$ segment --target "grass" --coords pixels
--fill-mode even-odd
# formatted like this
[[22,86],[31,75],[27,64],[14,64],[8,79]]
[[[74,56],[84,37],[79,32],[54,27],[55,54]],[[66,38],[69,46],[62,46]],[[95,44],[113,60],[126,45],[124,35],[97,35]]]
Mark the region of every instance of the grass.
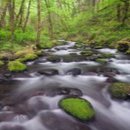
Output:
[[130,95],[130,84],[121,82],[117,83],[115,83],[110,86],[110,92],[112,96],[112,97],[121,99],[125,99],[126,98],[129,93]]
[[92,119],[94,117],[95,113],[95,112],[91,105],[87,100],[80,98],[66,98],[62,100],[61,100],[59,104],[59,105],[63,110],[71,115],[76,118],[83,121],[88,121]]
[[10,61],[8,64],[8,70],[14,72],[18,72],[23,71],[27,69],[27,66],[21,62],[17,60],[13,61]]

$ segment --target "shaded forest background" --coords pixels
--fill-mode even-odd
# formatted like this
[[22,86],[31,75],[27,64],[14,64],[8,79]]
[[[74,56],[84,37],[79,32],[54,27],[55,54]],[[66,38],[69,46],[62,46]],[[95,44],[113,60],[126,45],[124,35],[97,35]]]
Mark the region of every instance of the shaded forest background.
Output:
[[72,40],[78,42],[82,42],[89,45],[96,44],[99,46],[106,45],[112,46],[116,42],[124,38],[129,38],[130,30],[130,0],[0,0],[0,50],[3,51],[9,50],[14,51],[18,50],[26,46],[35,45],[40,48],[47,48],[51,47],[56,44],[56,40],[59,39]]

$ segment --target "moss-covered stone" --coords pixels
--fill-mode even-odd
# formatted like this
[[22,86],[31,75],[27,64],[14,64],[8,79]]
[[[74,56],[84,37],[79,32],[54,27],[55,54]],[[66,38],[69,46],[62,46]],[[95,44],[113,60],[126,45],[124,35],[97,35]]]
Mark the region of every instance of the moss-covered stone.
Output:
[[47,60],[51,62],[60,62],[61,60],[62,59],[58,56],[54,55],[49,55],[51,56],[48,56]]
[[73,98],[68,98],[62,99],[59,103],[60,108],[61,108],[66,112],[72,116],[80,120],[84,121],[88,121],[92,119],[94,117],[95,113],[94,109],[93,108],[90,103],[86,100],[81,98],[77,98],[71,97]]
[[112,97],[121,99],[125,99],[128,97],[126,96],[130,94],[130,84],[126,83],[120,82],[119,83],[115,83],[110,86],[110,92],[112,96]]
[[104,59],[105,58],[110,58],[114,57],[113,54],[107,53],[103,53],[103,54],[99,57]]
[[22,61],[31,61],[36,59],[37,58],[39,57],[34,53],[32,53],[25,55],[22,59]]
[[0,60],[0,66],[1,68],[4,64],[4,62]]
[[117,48],[119,52],[127,52],[129,48],[130,44],[130,42],[128,41],[123,40],[118,42],[117,43]]
[[19,61],[17,60],[15,61],[10,61],[8,64],[8,69],[9,71],[18,72],[23,71],[27,69],[27,66]]
[[96,62],[104,64],[108,62],[107,61],[106,59],[99,58],[95,60],[97,61]]
[[94,53],[90,50],[86,50],[84,51],[83,52],[82,50],[81,55],[86,56],[92,56],[93,54]]

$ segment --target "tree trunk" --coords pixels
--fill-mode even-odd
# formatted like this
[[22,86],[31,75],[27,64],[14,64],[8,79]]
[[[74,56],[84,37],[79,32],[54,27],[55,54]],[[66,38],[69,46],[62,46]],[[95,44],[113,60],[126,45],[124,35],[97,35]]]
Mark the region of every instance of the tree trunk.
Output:
[[6,13],[9,5],[9,2],[7,2],[2,12],[0,20],[0,27],[4,27],[6,23],[5,22]]
[[38,17],[37,22],[38,22],[37,27],[37,39],[36,46],[40,44],[41,31],[40,27],[41,29],[41,0],[37,0],[37,13]]
[[124,7],[123,11],[124,9],[123,14],[124,14],[122,20],[122,24],[124,25],[125,24],[127,19],[128,19],[128,15],[130,3],[129,0],[125,0],[124,3]]
[[23,31],[24,33],[29,19],[30,13],[30,9],[32,0],[29,0],[27,13],[24,25],[23,26]]
[[51,38],[53,38],[53,25],[51,15],[50,9],[50,5],[49,0],[45,0],[46,8],[47,6],[48,16],[48,24],[49,22],[48,29],[49,33]]
[[23,21],[23,17],[24,7],[25,0],[22,0],[21,4],[18,15],[16,17],[16,27],[18,23],[18,26],[22,26],[21,25]]
[[8,5],[9,9],[10,20],[10,24],[11,36],[12,41],[14,38],[14,30],[15,32],[14,24],[15,16],[14,18],[15,14],[15,0],[10,0],[9,3],[9,7]]

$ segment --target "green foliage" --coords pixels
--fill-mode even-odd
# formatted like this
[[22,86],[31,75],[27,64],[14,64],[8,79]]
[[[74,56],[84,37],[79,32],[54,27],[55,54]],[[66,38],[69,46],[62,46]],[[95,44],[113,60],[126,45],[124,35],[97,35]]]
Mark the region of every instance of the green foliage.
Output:
[[110,86],[110,91],[111,95],[115,98],[124,99],[127,97],[127,94],[130,94],[130,84],[119,82],[120,83],[115,83]]
[[91,105],[87,100],[79,98],[66,98],[62,100],[61,100],[59,104],[62,109],[66,112],[78,119],[85,121],[91,120],[94,116],[95,115],[95,111],[93,109]]
[[15,42],[18,43],[23,43],[21,44],[28,42],[35,42],[36,38],[36,35],[35,30],[29,29],[31,30],[26,30],[26,32],[24,32],[20,29],[17,29],[15,32]]
[[17,60],[13,61],[10,61],[8,64],[8,70],[14,72],[18,72],[23,71],[27,69],[27,66],[19,61]]
[[11,35],[11,32],[9,30],[1,29],[0,30],[0,40],[2,40],[9,39]]

